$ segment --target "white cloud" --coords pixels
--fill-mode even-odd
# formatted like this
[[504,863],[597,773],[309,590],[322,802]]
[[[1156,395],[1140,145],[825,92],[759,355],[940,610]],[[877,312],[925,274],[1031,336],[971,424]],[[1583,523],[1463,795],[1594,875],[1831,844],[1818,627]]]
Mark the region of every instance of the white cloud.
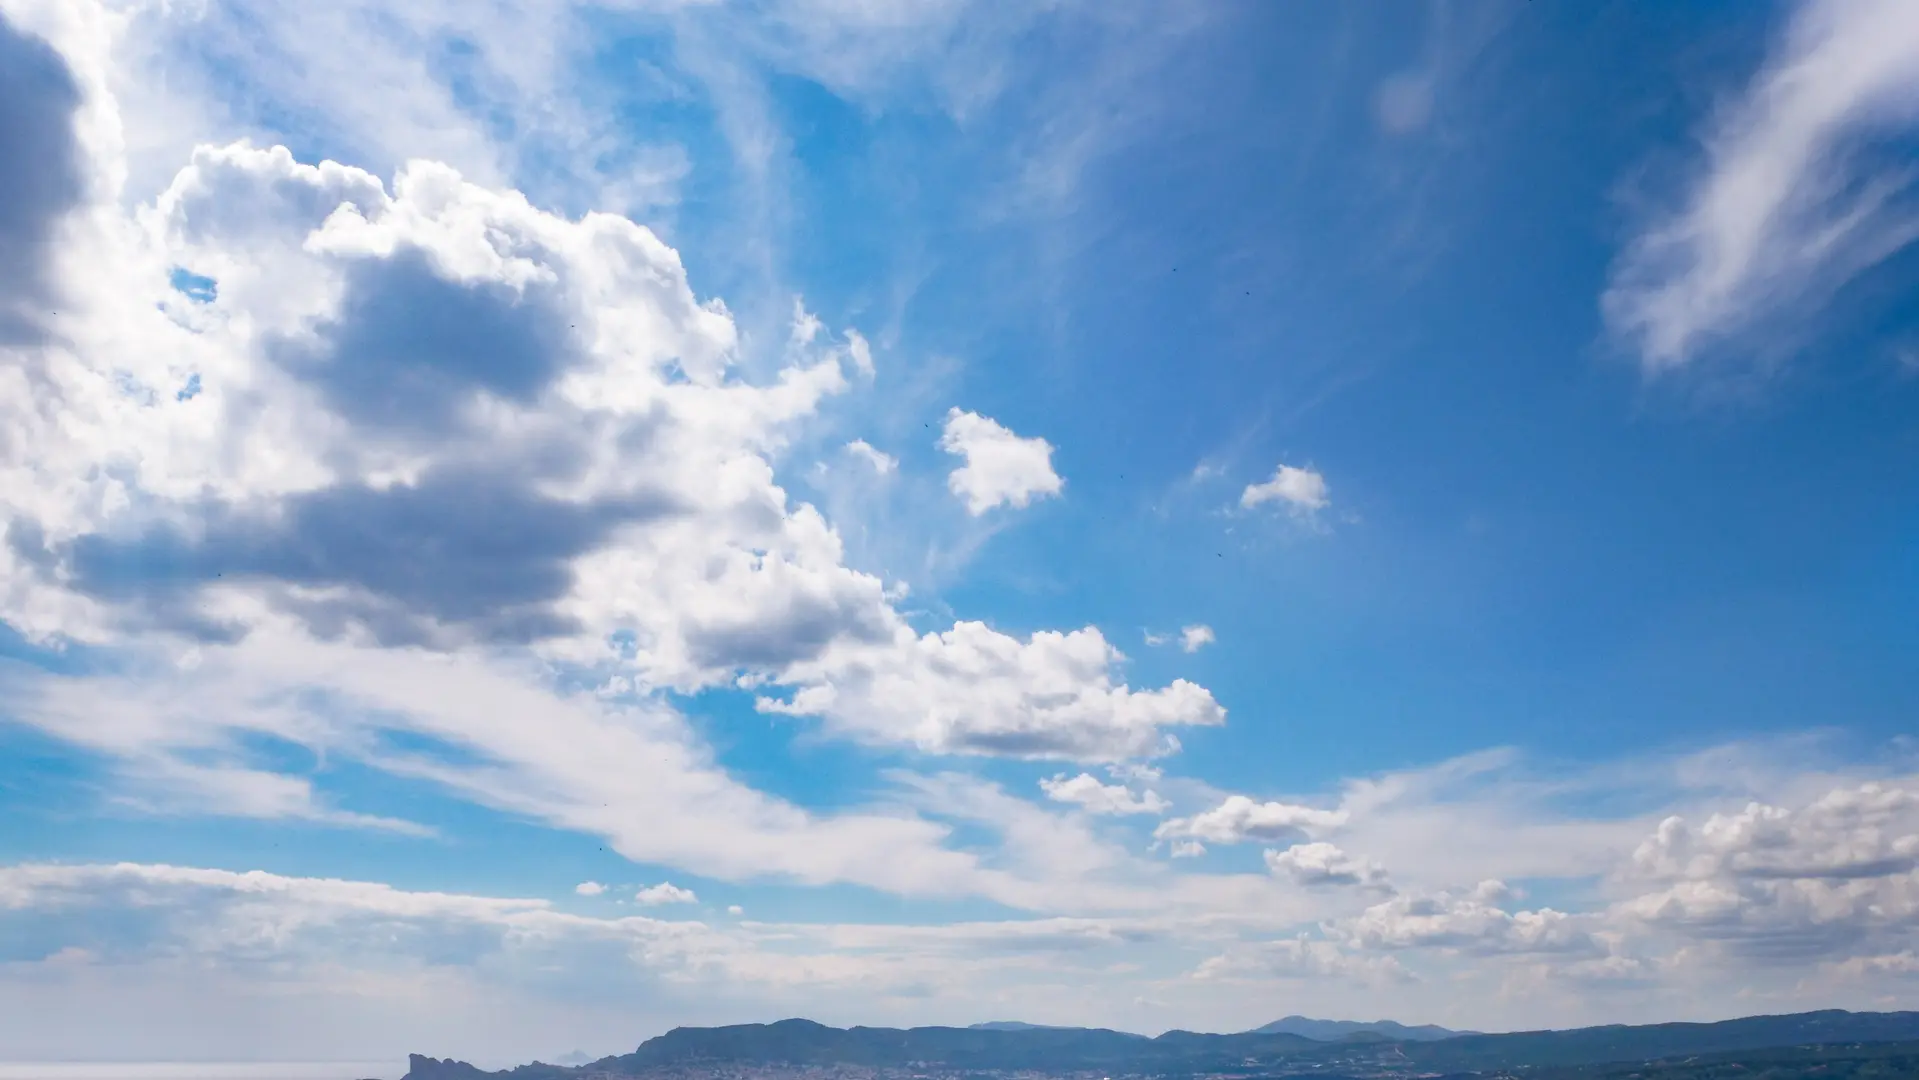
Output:
[[1714,945],[1750,959],[1789,961],[1868,955],[1910,947],[1919,930],[1919,795],[1905,788],[1870,783],[1835,789],[1794,810],[1755,802],[1736,812],[1712,814],[1695,828],[1679,815],[1665,818],[1620,871],[1620,888],[1628,894],[1614,905],[1615,916],[1635,925]]
[[856,330],[849,328],[846,332],[847,350],[850,358],[856,370],[870,379],[875,373],[875,366],[870,345],[866,339]]
[[[263,960],[337,961],[352,957],[363,963],[437,951],[466,953],[467,960],[519,950],[531,957],[571,937],[637,946],[621,959],[683,970],[736,949],[697,923],[675,923],[646,918],[597,919],[558,913],[545,901],[401,890],[380,883],[122,862],[114,865],[34,864],[0,867],[0,912],[39,911],[65,916],[53,932],[105,959],[124,961],[189,946],[197,959],[210,965]],[[462,927],[484,932],[462,936]]]
[[1149,784],[1157,782],[1164,778],[1164,770],[1157,766],[1138,762],[1114,762],[1106,766],[1107,773],[1116,779],[1132,783]]
[[1203,647],[1216,641],[1215,632],[1208,626],[1201,624],[1185,626],[1181,631],[1180,638],[1181,648],[1188,653],[1194,653]]
[[[1500,749],[1466,755],[1426,767],[1352,779],[1342,784],[1338,806],[1349,818],[1339,829],[1341,844],[1384,862],[1400,883],[1438,889],[1485,879],[1580,878],[1623,861],[1658,818],[1641,813],[1618,817],[1567,815],[1558,800],[1577,798],[1610,799],[1622,790],[1638,791],[1650,786],[1668,798],[1723,782],[1726,775],[1687,777],[1684,761],[1661,757],[1597,766],[1588,774],[1569,777],[1535,770],[1515,751]],[[1712,760],[1719,762],[1739,756],[1738,747],[1720,747]]]
[[1366,983],[1409,980],[1410,975],[1395,957],[1353,953],[1335,941],[1311,939],[1303,936],[1237,947],[1202,962],[1192,973],[1195,978],[1205,980],[1241,980],[1265,978],[1300,979],[1351,979]]
[[737,904],[728,906],[727,910],[728,914],[736,917],[744,914],[744,910],[742,906]]
[[1919,954],[1910,949],[1899,953],[1865,957],[1853,957],[1836,966],[1846,973],[1853,975],[1872,975],[1887,974],[1899,976],[1919,975]]
[[[611,848],[636,862],[668,864],[732,880],[771,873],[817,883],[852,875],[879,889],[1000,891],[973,856],[941,849],[946,829],[889,811],[820,816],[748,788],[715,766],[679,716],[659,707],[615,706],[588,695],[558,696],[535,679],[504,674],[477,659],[411,650],[354,648],[263,627],[235,646],[210,651],[199,669],[171,677],[29,678],[17,669],[0,673],[11,708],[23,720],[97,753],[134,762],[230,750],[231,741],[263,737],[293,741],[338,759],[357,760],[401,779],[428,783],[466,799],[561,828],[606,837]],[[406,751],[390,742],[395,732],[442,753]]]
[[1042,630],[1023,641],[976,622],[961,622],[949,631],[916,636],[904,630],[886,644],[835,643],[818,660],[793,665],[781,680],[803,687],[786,700],[763,697],[758,704],[764,711],[823,717],[835,728],[857,738],[915,746],[928,752],[1107,761],[1163,755],[1179,746],[1167,727],[1223,724],[1225,712],[1206,689],[1181,679],[1157,690],[1135,690],[1113,679],[1114,669],[1124,657],[1093,627],[1065,634]]
[[1334,924],[1338,936],[1363,949],[1451,948],[1484,954],[1589,951],[1600,948],[1590,932],[1594,920],[1546,908],[1508,912],[1497,905],[1511,898],[1512,893],[1502,882],[1486,881],[1465,892],[1441,892],[1424,895],[1402,894],[1366,909],[1360,916]]
[[1136,794],[1124,784],[1105,784],[1090,774],[1081,773],[1071,777],[1061,774],[1040,780],[1039,785],[1050,800],[1076,805],[1094,814],[1113,815],[1162,814],[1169,804],[1154,791],[1146,790]]
[[1274,874],[1283,874],[1302,885],[1358,885],[1377,888],[1386,887],[1387,877],[1385,869],[1372,861],[1351,855],[1334,845],[1326,842],[1314,842],[1292,846],[1282,851],[1265,851],[1265,862]]
[[697,895],[692,891],[675,885],[670,882],[663,882],[656,885],[644,887],[637,891],[634,898],[637,903],[650,906],[697,903]]
[[[591,78],[577,60],[583,20],[602,5],[574,0],[535,0],[513,5],[422,2],[397,11],[374,0],[343,0],[320,6],[291,3],[114,5],[113,78],[122,102],[134,182],[170,171],[191,144],[249,134],[274,142],[310,137],[378,170],[391,170],[416,157],[445,161],[487,184],[514,183],[547,202],[633,211],[671,205],[691,164],[685,149],[669,141],[638,137],[624,128],[615,108],[620,91]],[[456,40],[463,48],[458,74],[425,58]]]
[[1035,499],[1056,496],[1063,488],[1064,480],[1054,472],[1051,459],[1054,448],[1041,437],[1022,438],[991,419],[955,408],[949,412],[939,444],[941,449],[964,458],[966,463],[949,474],[949,489],[964,502],[970,514],[977,516],[997,506],[1025,507]]
[[586,881],[576,885],[574,890],[576,894],[585,897],[593,897],[601,895],[606,891],[606,886],[596,881]]
[[[275,1031],[273,1044],[249,1042],[253,1025],[220,1043],[239,1052],[301,1051],[332,1038],[373,1057],[444,1047],[509,1063],[537,1053],[556,1009],[590,1010],[584,1042],[622,1045],[638,1012],[649,1023],[714,1022],[730,1007],[780,1015],[829,1001],[831,1020],[907,1021],[928,1002],[970,1013],[1009,999],[1021,1010],[1079,986],[1086,1011],[1065,1019],[1091,1021],[1136,996],[1154,977],[1172,979],[1222,943],[1217,929],[1172,914],[922,924],[781,923],[574,915],[537,900],[402,890],[375,883],[179,867],[125,864],[0,867],[0,931],[30,926],[52,960],[13,960],[0,992],[11,1005],[29,989],[43,1005],[36,1022],[71,1015],[116,1019],[189,991],[220,1020],[301,1017],[298,1033]],[[175,1042],[139,1026],[114,1028],[118,1046],[145,1050]],[[367,994],[407,1023],[365,1025],[351,1006]],[[0,1032],[11,1046],[37,1045],[17,1012],[0,1012]],[[426,1024],[417,1003],[425,990],[446,1021]],[[1169,954],[1143,969],[1127,963],[1141,951]],[[219,1029],[200,1020],[189,1029],[197,1039],[218,1038]],[[1210,1005],[1200,987],[1195,1012]]]
[[1338,828],[1348,820],[1347,812],[1279,802],[1257,802],[1245,795],[1230,795],[1216,808],[1189,817],[1168,819],[1155,830],[1155,839],[1185,838],[1214,843],[1239,843],[1251,840],[1278,841],[1303,837]]
[[[905,897],[969,897],[1061,917],[949,926],[812,927],[573,917],[541,901],[410,892],[377,884],[162,867],[0,868],[0,914],[29,921],[49,960],[15,960],[0,1016],[38,1017],[39,994],[67,993],[64,1014],[118,1032],[117,1017],[185,1000],[232,1031],[309,1029],[243,1021],[296,998],[325,1035],[360,1029],[327,1010],[434,1000],[469,1024],[432,1029],[448,1048],[492,1029],[472,1017],[537,1015],[493,986],[619,1001],[601,1034],[687,1017],[633,1011],[663,978],[670,1009],[755,1009],[761,986],[799,988],[770,1010],[822,1001],[821,987],[872,993],[843,1009],[968,1012],[980,1001],[1084,1012],[1160,994],[1205,954],[1219,979],[1315,973],[1389,978],[1412,952],[1504,957],[1564,946],[1563,973],[1637,974],[1669,943],[1715,958],[1819,958],[1862,979],[1897,976],[1914,954],[1909,810],[1882,791],[1805,801],[1776,773],[1754,784],[1787,810],[1709,812],[1727,788],[1616,782],[1649,805],[1646,820],[1577,817],[1558,807],[1567,783],[1481,762],[1354,780],[1334,810],[1233,798],[1166,831],[1173,856],[1200,856],[1206,843],[1309,841],[1269,855],[1272,870],[1364,880],[1370,863],[1308,838],[1338,829],[1342,845],[1380,857],[1419,899],[1354,918],[1359,896],[1140,857],[1137,824],[1102,820],[961,775],[887,777],[881,801],[815,811],[755,789],[724,767],[665,691],[742,686],[839,737],[926,751],[1111,762],[1111,783],[1064,772],[1052,780],[1071,805],[1143,813],[1224,796],[1132,761],[1175,749],[1174,730],[1225,718],[1202,686],[1128,687],[1122,655],[1096,630],[1002,632],[969,620],[931,634],[909,628],[893,584],[848,566],[834,522],[779,483],[791,449],[839,446],[828,402],[871,389],[872,349],[800,310],[795,337],[742,334],[725,304],[693,293],[678,251],[623,217],[546,212],[569,177],[519,182],[536,155],[494,145],[451,94],[414,94],[430,44],[474,31],[480,102],[509,101],[516,118],[545,110],[561,51],[540,40],[515,57],[514,34],[568,8],[414,4],[371,46],[377,4],[254,8],[276,58],[309,37],[335,54],[278,72],[244,51],[232,5],[140,6],[115,46],[156,64],[182,35],[204,30],[207,55],[241,56],[236,108],[282,109],[374,47],[338,116],[315,116],[300,145],[346,146],[363,169],[227,141],[255,124],[211,124],[217,146],[162,122],[166,95],[81,39],[112,22],[87,2],[1,2],[63,32],[85,92],[77,129],[92,169],[85,206],[47,270],[70,295],[60,340],[8,349],[0,375],[1,617],[37,641],[111,659],[85,676],[0,665],[10,717],[96,757],[116,812],[217,813],[384,831],[381,843],[414,844],[427,829],[361,810],[330,768],[286,773],[260,746],[287,747],[557,829],[593,836],[627,859],[728,882],[847,883]],[[1508,910],[1509,900],[1457,888],[1481,876],[1581,878],[1614,867],[1590,916]],[[1061,491],[1047,445],[974,417],[1042,468],[987,461],[967,484],[1015,506]],[[1281,470],[1256,498],[1308,513],[1327,493]],[[1259,1006],[1237,991],[1172,1004],[1190,1023]],[[167,287],[176,264],[216,279],[203,303]],[[1673,808],[1685,816],[1634,865],[1631,847]],[[1287,936],[1321,922],[1347,935],[1323,942]],[[545,129],[575,124],[564,102]]]
[[316,792],[311,779],[232,764],[202,765],[164,756],[154,756],[129,765],[122,777],[128,782],[127,803],[161,815],[208,813],[265,820],[302,820],[343,827],[372,829],[422,837],[434,836],[434,830],[408,821],[348,811],[328,806]]
[[1321,474],[1313,469],[1280,464],[1271,480],[1247,486],[1240,494],[1240,507],[1251,509],[1269,502],[1282,502],[1293,514],[1310,514],[1323,509],[1329,505],[1328,485]]
[[1875,156],[1875,140],[1910,131],[1919,120],[1919,10],[1904,0],[1810,0],[1798,8],[1783,38],[1741,97],[1718,115],[1704,139],[1705,164],[1677,210],[1653,222],[1620,256],[1602,302],[1612,330],[1636,348],[1646,369],[1657,370],[1682,365],[1716,343],[1787,331],[1840,286],[1919,237],[1919,209],[1909,196],[1910,173],[1895,155]]
[[1904,875],[1919,867],[1919,794],[1870,782],[1855,788],[1836,789],[1796,811],[1754,802],[1733,814],[1713,814],[1695,830],[1680,816],[1668,817],[1633,854],[1634,873],[1654,879],[1860,880]]
[[[730,879],[764,874],[1032,903],[1035,888],[948,846],[945,827],[891,811],[815,815],[731,778],[660,693],[739,683],[796,691],[784,711],[824,717],[836,733],[951,752],[1116,759],[1173,750],[1169,727],[1224,721],[1209,692],[1188,682],[1137,691],[1113,677],[1123,658],[1094,630],[1009,637],[968,621],[923,637],[907,628],[882,580],[846,567],[833,525],[775,482],[779,454],[863,365],[859,338],[807,333],[760,382],[739,371],[740,335],[724,305],[692,294],[679,255],[650,231],[614,214],[565,218],[429,161],[412,161],[389,182],[357,168],[239,144],[198,148],[159,197],[127,218],[114,203],[92,207],[59,263],[72,331],[0,370],[0,423],[20,436],[1,445],[0,616],[35,640],[112,649],[115,673],[81,679],[13,664],[0,674],[16,719],[104,757],[124,798],[158,811],[285,817],[420,833],[420,827],[332,805],[308,777],[271,772],[246,747],[275,738],[561,828],[604,837],[626,857]],[[212,299],[189,301],[167,284],[174,265],[215,279]],[[163,564],[179,572],[146,577],[123,568]],[[110,155],[90,162],[103,175],[121,167]]]
[[[790,1011],[829,994],[855,1016],[873,1014],[890,997],[938,980],[958,1002],[985,1001],[988,987],[1044,985],[1052,994],[1133,943],[1167,940],[1165,923],[1134,919],[1049,919],[941,926],[727,923],[640,916],[596,917],[561,913],[546,901],[397,889],[380,883],[174,866],[41,864],[0,867],[0,926],[10,934],[28,925],[48,960],[12,958],[0,993],[16,1001],[24,982],[44,1005],[40,1024],[71,1015],[77,1001],[94,1001],[90,1022],[160,1005],[187,989],[222,1024],[244,1016],[302,1017],[305,1021],[255,1044],[250,1023],[224,1034],[197,1021],[193,1034],[242,1054],[303,1053],[343,1037],[356,1051],[392,1056],[457,1038],[462,1054],[491,1053],[522,1062],[539,1044],[539,1025],[501,1019],[531,1013],[549,1024],[553,1009],[607,997],[618,1005],[592,1015],[594,1042],[627,1040],[636,1008],[652,1023],[705,1018],[715,998],[766,1011]],[[349,1006],[368,995],[407,1018],[405,1024],[367,1026]],[[116,1046],[138,1050],[179,1043],[137,1025],[114,1028]],[[10,1047],[36,1046],[35,1035],[0,1012],[0,1030]],[[423,1021],[417,1004],[428,989],[435,1009],[459,1021],[441,1026]],[[247,1011],[248,1001],[280,1002],[284,1010]]]
[[875,473],[884,476],[892,473],[898,468],[898,460],[892,456],[879,451],[863,440],[855,440],[846,444],[845,449],[848,453],[868,464]]

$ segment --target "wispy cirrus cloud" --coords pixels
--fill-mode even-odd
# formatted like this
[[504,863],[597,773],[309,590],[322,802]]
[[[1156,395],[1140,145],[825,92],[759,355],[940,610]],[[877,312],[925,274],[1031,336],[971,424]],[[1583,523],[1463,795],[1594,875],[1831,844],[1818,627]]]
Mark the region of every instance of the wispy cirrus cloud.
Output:
[[1760,334],[1799,338],[1791,323],[1809,316],[1838,289],[1919,237],[1919,205],[1912,197],[1913,174],[1905,159],[1887,151],[1919,126],[1919,11],[1900,0],[1809,0],[1798,7],[1767,60],[1748,86],[1713,117],[1701,141],[1702,162],[1674,208],[1654,217],[1619,256],[1601,303],[1609,325],[1651,372],[1677,368],[1715,349],[1750,343]]

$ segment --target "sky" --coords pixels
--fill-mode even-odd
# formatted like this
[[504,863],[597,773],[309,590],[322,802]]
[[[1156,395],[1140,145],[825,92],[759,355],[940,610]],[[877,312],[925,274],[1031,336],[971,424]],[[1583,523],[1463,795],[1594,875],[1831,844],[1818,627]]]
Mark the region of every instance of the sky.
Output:
[[808,1017],[832,1024],[1042,1023],[1233,1032],[1291,1013],[1500,1030],[1919,1004],[1919,6],[1900,0],[1648,4],[790,0],[0,0],[0,1060],[400,1060],[411,1050],[490,1064],[623,1052],[670,1027]]

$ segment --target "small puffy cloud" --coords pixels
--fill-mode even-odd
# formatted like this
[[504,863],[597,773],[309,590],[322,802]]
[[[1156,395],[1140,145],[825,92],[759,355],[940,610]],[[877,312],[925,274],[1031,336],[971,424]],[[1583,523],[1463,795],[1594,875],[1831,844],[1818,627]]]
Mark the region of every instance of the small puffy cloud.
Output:
[[1297,515],[1313,514],[1329,505],[1328,485],[1320,473],[1312,469],[1280,464],[1271,480],[1247,486],[1241,493],[1240,506],[1249,509],[1273,502],[1283,503],[1290,512]]
[[1719,112],[1703,138],[1704,166],[1676,209],[1652,222],[1620,255],[1601,303],[1612,331],[1636,350],[1645,369],[1660,370],[1685,364],[1713,344],[1752,336],[1804,314],[1860,274],[1915,240],[1911,175],[1898,154],[1874,154],[1882,144],[1894,147],[1919,124],[1919,7],[1903,0],[1813,0],[1800,6],[1785,34],[1741,98]]
[[1108,815],[1159,814],[1169,805],[1156,792],[1149,790],[1136,794],[1124,784],[1106,784],[1090,774],[1081,773],[1070,778],[1063,774],[1040,780],[1039,785],[1050,800],[1079,806],[1090,813]]
[[1188,653],[1193,653],[1216,640],[1214,631],[1208,626],[1201,624],[1185,626],[1181,631],[1180,638],[1181,648]]
[[743,906],[737,905],[730,905],[727,909],[728,914],[736,917],[744,914]]
[[1178,840],[1171,845],[1170,854],[1172,858],[1194,858],[1203,855],[1206,849],[1202,842],[1195,840]]
[[1190,817],[1171,819],[1161,824],[1154,834],[1156,839],[1189,839],[1218,843],[1239,843],[1249,841],[1280,841],[1308,837],[1317,832],[1335,829],[1347,823],[1347,812],[1279,802],[1257,802],[1245,795],[1231,795],[1215,808]]
[[606,886],[596,881],[584,881],[574,887],[575,894],[585,897],[593,897],[602,895],[606,890]]
[[693,891],[675,885],[670,882],[663,882],[659,884],[642,888],[635,893],[634,900],[639,904],[653,906],[673,904],[696,903],[698,898]]
[[1387,875],[1383,867],[1371,861],[1351,855],[1329,842],[1312,842],[1293,846],[1283,850],[1265,852],[1265,863],[1274,874],[1282,874],[1303,885],[1357,885],[1377,888],[1386,887]]
[[1051,460],[1054,448],[1044,438],[1019,436],[990,418],[955,408],[949,412],[939,444],[940,449],[964,458],[966,463],[949,474],[949,489],[964,502],[970,515],[978,516],[997,506],[1027,507],[1034,499],[1056,496],[1063,488],[1063,479],[1054,471]]
[[845,448],[846,452],[870,466],[874,472],[882,476],[892,474],[898,468],[898,460],[894,457],[876,449],[864,440],[855,440],[846,444]]

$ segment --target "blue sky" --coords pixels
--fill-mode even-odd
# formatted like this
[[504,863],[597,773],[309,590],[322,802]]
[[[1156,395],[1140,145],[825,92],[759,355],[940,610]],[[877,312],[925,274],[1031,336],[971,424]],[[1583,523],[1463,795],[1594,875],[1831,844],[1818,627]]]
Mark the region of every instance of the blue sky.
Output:
[[807,1015],[831,1023],[1046,1022],[1235,1031],[1293,1012],[1495,1029],[1919,1004],[1919,665],[1919,326],[1911,153],[1919,112],[1919,20],[1898,1],[1761,5],[1203,5],[778,2],[333,5],[10,0],[0,5],[0,411],[0,1017],[0,1058],[392,1058],[411,1049],[492,1062],[622,1050],[669,1026]]

